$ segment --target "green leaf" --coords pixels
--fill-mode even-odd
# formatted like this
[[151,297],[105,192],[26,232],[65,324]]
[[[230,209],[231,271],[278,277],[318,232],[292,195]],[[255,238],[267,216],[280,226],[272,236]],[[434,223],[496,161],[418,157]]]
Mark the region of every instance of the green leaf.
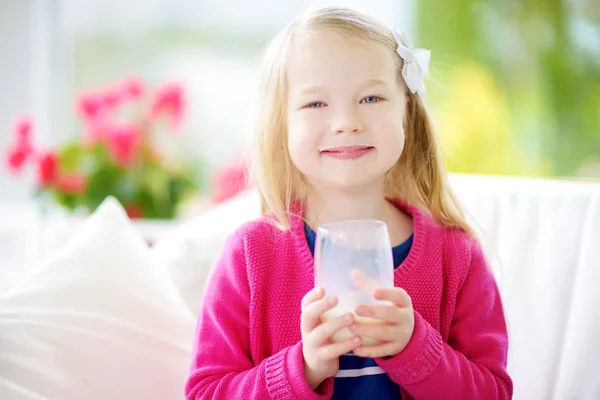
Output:
[[168,201],[168,176],[165,170],[159,166],[149,166],[144,172],[144,178],[143,185],[148,191],[152,197],[156,199],[157,202],[163,203]]
[[69,144],[60,152],[59,157],[60,162],[61,170],[65,172],[76,172],[80,170],[80,167],[85,154],[84,150],[78,142]]
[[116,197],[121,201],[119,194],[119,187],[124,175],[123,171],[113,166],[103,165],[92,173],[89,178],[88,189],[86,193],[85,200],[86,206],[90,211],[94,211],[104,200],[108,195],[112,195]]

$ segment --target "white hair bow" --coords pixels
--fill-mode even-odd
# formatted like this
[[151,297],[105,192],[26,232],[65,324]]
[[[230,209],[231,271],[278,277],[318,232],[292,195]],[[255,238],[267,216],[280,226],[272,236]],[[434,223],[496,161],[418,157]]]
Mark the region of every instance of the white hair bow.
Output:
[[431,55],[430,50],[422,49],[414,49],[413,51],[412,45],[405,33],[399,29],[397,27],[394,32],[394,36],[398,44],[397,52],[404,61],[404,65],[402,71],[402,75],[411,93],[417,93],[421,96],[423,96],[425,92],[425,88],[423,76],[428,74],[428,66]]

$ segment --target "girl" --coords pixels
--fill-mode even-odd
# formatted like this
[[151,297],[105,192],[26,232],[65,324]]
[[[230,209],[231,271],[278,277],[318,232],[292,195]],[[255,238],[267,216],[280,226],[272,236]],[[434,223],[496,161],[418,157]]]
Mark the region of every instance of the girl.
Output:
[[[426,72],[427,52],[413,50],[404,36],[390,32],[384,25],[360,13],[342,8],[325,8],[292,22],[271,42],[262,72],[261,103],[255,146],[255,171],[265,216],[242,226],[227,241],[207,289],[198,322],[191,374],[186,386],[187,399],[327,399],[331,398],[420,399],[509,399],[512,395],[512,384],[507,372],[507,331],[498,289],[481,249],[449,187],[443,165],[423,102],[422,74]],[[394,289],[375,289],[374,297],[394,304],[359,306],[355,315],[384,319],[385,326],[355,324],[352,313],[322,324],[319,316],[336,305],[337,299],[326,296],[322,288],[314,288],[313,256],[314,230],[321,223],[350,219],[376,219],[387,222],[395,260]],[[355,337],[335,344],[331,336],[347,326]],[[361,335],[382,341],[374,346],[361,345]]]

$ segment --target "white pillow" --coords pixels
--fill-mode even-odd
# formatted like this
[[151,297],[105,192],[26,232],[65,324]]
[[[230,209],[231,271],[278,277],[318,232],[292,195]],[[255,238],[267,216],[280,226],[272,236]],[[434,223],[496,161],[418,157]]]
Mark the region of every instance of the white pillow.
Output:
[[260,217],[260,204],[257,189],[251,189],[237,195],[233,198],[217,205],[189,221],[175,230],[167,234],[154,245],[153,250],[154,256],[166,266],[167,270],[189,308],[195,315],[198,311],[206,282],[213,265],[216,261],[227,237],[243,223],[256,218]]
[[141,236],[134,230],[123,209],[114,198],[108,198],[84,224],[71,242],[15,287],[0,297],[0,399],[99,399],[180,399],[184,397],[184,387],[189,369],[195,319],[178,294],[163,266],[155,260]]

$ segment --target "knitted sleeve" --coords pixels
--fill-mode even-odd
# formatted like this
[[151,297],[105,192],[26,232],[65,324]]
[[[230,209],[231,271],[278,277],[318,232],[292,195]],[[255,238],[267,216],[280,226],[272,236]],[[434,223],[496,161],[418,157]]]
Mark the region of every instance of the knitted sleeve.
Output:
[[219,259],[206,289],[196,329],[191,371],[185,389],[186,399],[312,399],[316,400],[330,398],[333,389],[331,381],[320,394],[311,390],[304,376],[302,349],[301,342],[283,349],[257,364],[252,360],[250,345],[249,320],[249,307],[251,288],[248,281],[246,244],[242,233],[236,232],[229,238]]
[[397,355],[387,359],[376,359],[378,363],[398,385],[415,399],[511,399],[513,390],[512,382],[506,371],[508,344],[507,330],[501,301],[498,288],[478,242],[473,240],[470,247],[470,267],[466,278],[459,292],[450,330],[448,342],[444,342],[439,332],[430,325],[419,313],[415,311],[415,326],[412,338],[406,348]]

